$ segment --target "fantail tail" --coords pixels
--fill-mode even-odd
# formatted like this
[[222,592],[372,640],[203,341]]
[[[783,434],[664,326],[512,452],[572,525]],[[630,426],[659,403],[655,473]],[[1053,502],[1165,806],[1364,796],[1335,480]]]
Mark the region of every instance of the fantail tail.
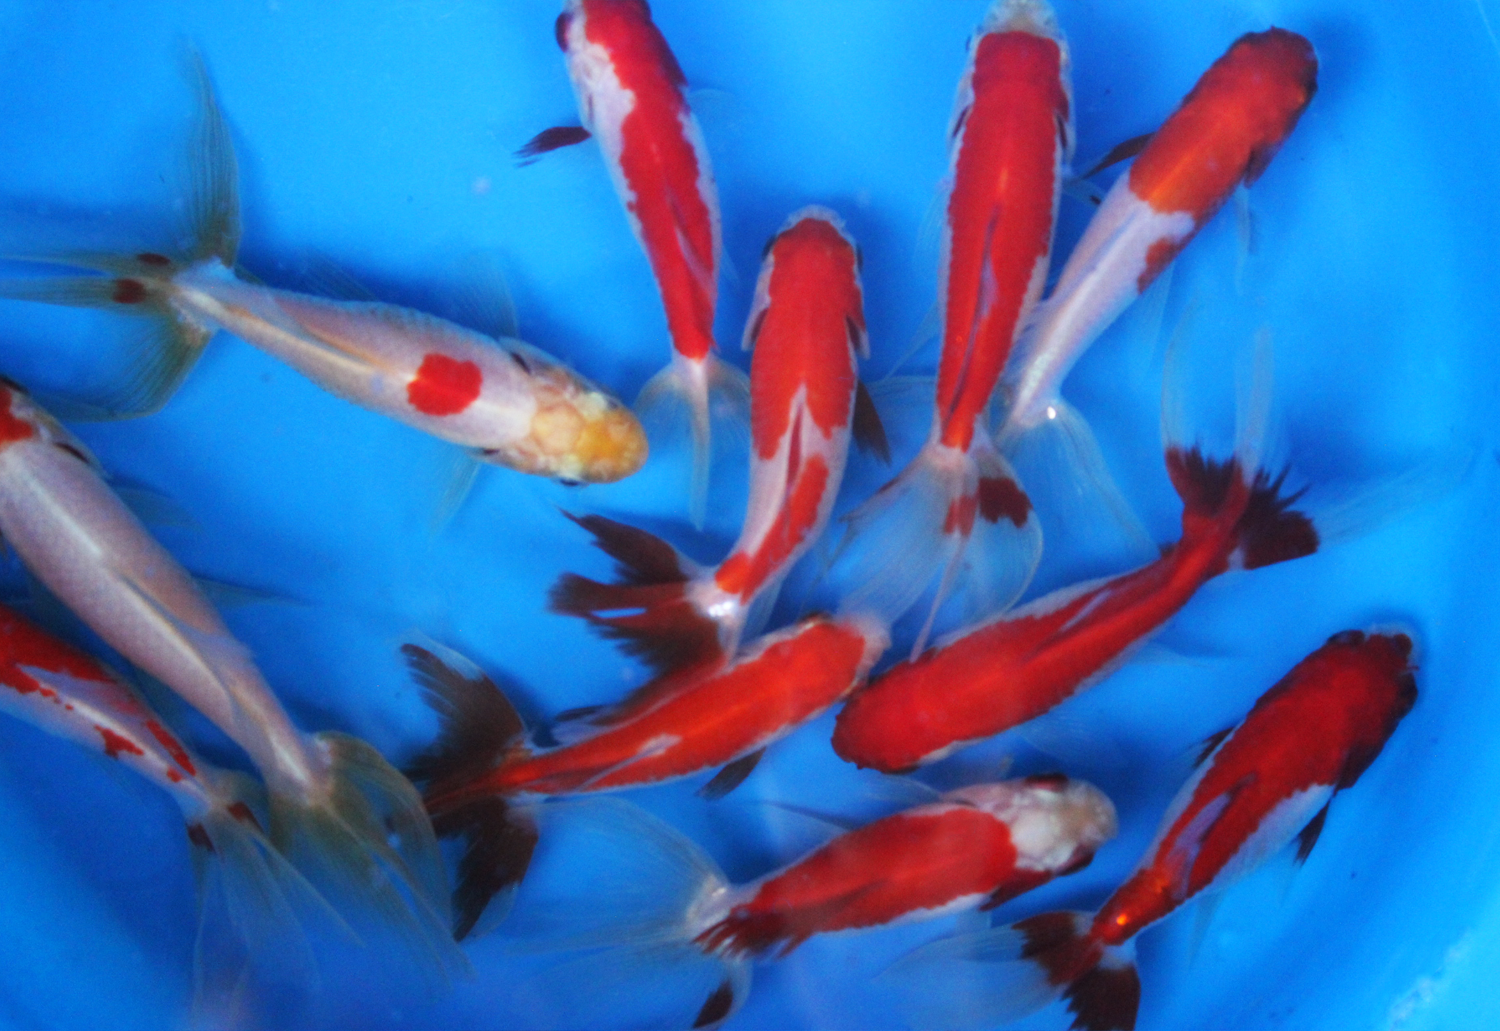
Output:
[[75,402],[79,417],[122,418],[154,413],[168,401],[199,357],[213,330],[180,316],[170,303],[169,289],[172,278],[185,267],[213,259],[233,269],[241,235],[237,164],[229,131],[219,108],[202,58],[194,48],[187,51],[184,62],[197,95],[197,119],[190,138],[183,208],[185,215],[176,245],[165,254],[150,250],[116,254],[74,251],[55,254],[8,255],[14,260],[96,271],[102,275],[0,279],[0,297],[106,310],[150,319],[147,330],[133,340],[133,354],[124,378],[96,397]]
[[1007,608],[1023,594],[1041,556],[1041,531],[1028,497],[1008,463],[985,437],[977,434],[970,449],[959,451],[932,438],[906,469],[850,515],[835,564],[834,579],[849,585],[844,593],[843,610],[869,612],[891,623],[919,600],[936,582],[936,592],[912,653],[919,654],[933,628],[938,611],[953,590],[965,592],[969,618],[979,618]]
[[1076,912],[1048,912],[1005,927],[940,940],[911,953],[880,976],[897,993],[912,1025],[978,1029],[1014,1022],[1061,998],[1067,1000],[1075,1031],[1128,1031],[1135,1027],[1140,989],[1131,941],[1122,946],[1105,946],[1090,937],[1091,914]]
[[658,453],[665,453],[662,436],[682,434],[684,415],[692,452],[689,494],[689,517],[695,529],[702,529],[706,517],[710,478],[713,462],[713,428],[716,421],[732,430],[735,438],[746,438],[749,418],[749,381],[744,372],[711,353],[698,362],[674,354],[673,360],[644,386],[637,399],[634,409],[655,437],[651,447]]
[[646,662],[656,673],[666,673],[683,666],[717,658],[723,650],[719,625],[688,598],[688,587],[703,571],[664,541],[643,530],[596,515],[580,517],[565,513],[572,521],[593,535],[595,545],[617,561],[616,582],[603,583],[571,573],[562,575],[548,594],[550,611],[582,617],[603,636],[620,642],[623,651]]
[[411,672],[440,721],[438,736],[432,746],[409,764],[407,774],[425,790],[425,802],[439,837],[461,837],[465,842],[453,898],[455,939],[486,932],[504,917],[527,870],[539,837],[528,807],[515,805],[503,795],[482,791],[481,779],[507,757],[529,751],[521,718],[499,687],[480,669],[458,653],[430,641],[402,645]]
[[[556,954],[560,961],[544,971],[533,987],[551,1009],[541,1021],[549,1026],[716,1027],[738,1011],[750,988],[750,961],[703,943],[703,931],[712,925],[729,886],[714,861],[676,830],[632,804],[616,798],[594,797],[550,803],[536,807],[543,838],[532,879],[502,931],[511,951]],[[576,856],[591,856],[587,880],[577,881]]]
[[322,733],[314,739],[328,760],[328,787],[319,799],[271,790],[269,802],[271,840],[348,921],[355,933],[369,944],[394,941],[392,953],[399,963],[391,972],[414,971],[426,987],[443,987],[454,977],[469,974],[469,964],[454,942],[446,878],[433,829],[417,790],[368,743],[343,734]]

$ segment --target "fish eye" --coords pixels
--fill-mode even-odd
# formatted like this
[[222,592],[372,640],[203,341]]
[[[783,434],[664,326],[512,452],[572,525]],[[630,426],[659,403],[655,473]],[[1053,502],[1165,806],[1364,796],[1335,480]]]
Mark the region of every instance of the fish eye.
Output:
[[1327,644],[1332,645],[1350,647],[1360,645],[1365,639],[1364,631],[1357,630],[1345,630],[1333,635],[1328,639]]
[[582,486],[582,480],[566,477],[557,477],[556,482],[562,486],[570,488],[574,488]]
[[557,16],[555,23],[555,35],[559,48],[566,51],[567,47],[567,35],[572,16],[569,12],[565,11]]

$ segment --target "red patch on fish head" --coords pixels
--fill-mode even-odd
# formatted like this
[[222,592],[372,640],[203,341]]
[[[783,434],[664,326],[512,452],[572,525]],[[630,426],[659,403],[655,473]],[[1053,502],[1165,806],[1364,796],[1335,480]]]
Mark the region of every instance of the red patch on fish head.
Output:
[[407,387],[408,400],[412,407],[427,415],[441,417],[459,414],[468,408],[480,395],[483,379],[479,366],[472,361],[461,361],[439,354],[428,354]]
[[1015,527],[1019,528],[1025,525],[1032,508],[1028,495],[1009,477],[981,477],[978,486],[978,504],[980,513],[987,522],[995,523],[1003,516],[1011,521]]
[[136,755],[144,755],[143,750],[132,741],[108,728],[96,724],[95,728],[102,736],[105,755],[111,758],[118,758],[121,753],[126,753]]
[[11,388],[0,386],[0,445],[32,438],[36,436],[36,427],[31,423],[13,414],[14,402],[18,395]]

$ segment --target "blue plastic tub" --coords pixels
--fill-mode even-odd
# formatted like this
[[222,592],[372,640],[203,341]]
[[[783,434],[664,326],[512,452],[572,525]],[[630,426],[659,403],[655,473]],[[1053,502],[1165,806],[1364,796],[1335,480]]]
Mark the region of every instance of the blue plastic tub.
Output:
[[[1061,766],[1104,787],[1121,810],[1122,831],[1088,870],[1006,906],[1001,918],[1097,905],[1133,866],[1186,772],[1195,743],[1240,718],[1260,693],[1335,630],[1402,619],[1421,636],[1420,702],[1358,786],[1339,798],[1312,859],[1295,873],[1286,854],[1230,890],[1206,923],[1190,908],[1141,938],[1142,1027],[1449,1028],[1500,1021],[1489,971],[1500,949],[1495,569],[1497,387],[1494,182],[1500,154],[1500,9],[1487,3],[1365,4],[1336,1],[1073,3],[1058,7],[1072,50],[1080,166],[1158,123],[1237,35],[1275,23],[1308,36],[1320,55],[1320,92],[1252,195],[1250,238],[1229,206],[1184,253],[1172,278],[1098,340],[1064,390],[1091,421],[1117,480],[1158,543],[1175,539],[1179,507],[1164,474],[1157,426],[1164,341],[1180,324],[1200,367],[1227,366],[1263,325],[1275,338],[1277,422],[1298,477],[1358,492],[1416,464],[1475,456],[1461,484],[1300,561],[1210,583],[1152,649],[1067,709],[1044,742],[1006,736],[925,772],[940,787],[995,777],[1004,756],[1023,774]],[[0,3],[0,252],[31,253],[83,235],[132,247],[170,224],[192,96],[177,68],[183,38],[202,48],[239,150],[244,198],[244,266],[272,285],[306,286],[309,268],[332,261],[380,298],[458,317],[498,255],[527,338],[629,399],[669,354],[656,287],[591,143],[518,170],[510,154],[540,129],[576,119],[548,2],[17,3]],[[637,520],[715,562],[737,532],[744,502],[743,466],[719,469],[708,531],[694,536],[685,524],[686,455],[662,448],[635,479],[580,491],[489,468],[449,526],[432,530],[454,467],[455,449],[335,399],[241,341],[221,335],[165,411],[145,419],[77,427],[110,471],[176,499],[195,525],[158,525],[159,534],[192,571],[280,596],[225,612],[303,727],[354,731],[402,761],[427,743],[435,727],[395,650],[416,629],[517,680],[530,716],[618,698],[641,672],[578,622],[544,612],[545,590],[566,569],[602,576],[607,565],[557,507]],[[890,371],[935,299],[937,198],[953,92],[983,3],[656,0],[655,15],[690,80],[719,183],[729,272],[722,280],[717,336],[733,362],[764,242],[790,212],[812,201],[838,209],[862,247],[873,378]],[[195,904],[183,825],[167,798],[86,753],[7,720],[0,730],[0,1024],[21,1027],[166,1027],[187,1019]],[[739,793],[711,806],[680,783],[631,796],[696,839],[739,881],[793,859],[811,838],[764,798],[861,816],[892,808],[828,748],[829,717],[778,745]],[[810,941],[786,961],[759,966],[755,991],[731,1027],[900,1027],[874,976],[902,954],[953,929],[951,919]],[[549,1024],[551,1009],[498,937],[469,949],[478,977],[442,997],[389,1000],[333,977],[320,1022],[361,1027],[517,1027]],[[101,386],[121,370],[128,327],[108,315],[0,303],[0,369],[52,392]],[[1037,589],[1121,568],[1122,556],[1081,539],[1051,541]],[[901,463],[918,444],[928,412],[897,405],[889,413]],[[882,483],[888,471],[855,459],[841,504],[845,509]],[[551,875],[589,890],[591,857],[552,855]],[[1065,256],[1090,211],[1065,197],[1056,254]],[[1025,1026],[1067,1026],[1058,1006]],[[234,751],[204,735],[206,751],[232,763]],[[778,617],[795,615],[804,569]],[[903,372],[931,370],[930,345]]]

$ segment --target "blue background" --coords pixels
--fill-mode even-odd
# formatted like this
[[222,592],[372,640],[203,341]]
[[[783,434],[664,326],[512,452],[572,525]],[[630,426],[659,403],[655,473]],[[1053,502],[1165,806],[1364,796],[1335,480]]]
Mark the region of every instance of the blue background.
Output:
[[[1277,406],[1288,456],[1307,483],[1368,485],[1422,460],[1478,450],[1461,486],[1305,560],[1209,584],[1173,625],[1166,642],[1069,707],[1048,732],[1055,757],[1117,800],[1123,831],[1088,870],[1008,906],[1002,916],[1098,905],[1144,850],[1198,740],[1238,719],[1263,690],[1333,631],[1401,618],[1422,637],[1421,701],[1359,785],[1336,802],[1317,852],[1294,876],[1285,855],[1227,893],[1196,950],[1190,912],[1142,936],[1142,1027],[1442,1028],[1500,1020],[1490,972],[1500,948],[1495,662],[1496,328],[1494,177],[1500,153],[1500,8],[1488,2],[1371,5],[1343,1],[1075,3],[1058,8],[1072,47],[1080,168],[1122,139],[1153,129],[1236,35],[1274,23],[1308,35],[1320,53],[1320,93],[1252,195],[1254,251],[1248,254],[1229,208],[1184,252],[1172,281],[1114,326],[1077,367],[1064,392],[1090,419],[1118,481],[1159,543],[1175,539],[1178,505],[1163,474],[1157,428],[1162,342],[1185,310],[1201,366],[1223,364],[1264,324],[1277,341]],[[0,3],[0,240],[8,254],[82,240],[163,246],[192,104],[177,65],[181,38],[202,47],[239,152],[244,206],[243,265],[272,285],[305,286],[307,266],[331,259],[384,299],[464,318],[463,296],[489,254],[503,262],[524,336],[629,399],[668,355],[655,286],[592,144],[516,170],[509,155],[539,129],[576,120],[548,2],[17,3]],[[577,622],[543,612],[545,590],[564,569],[603,575],[607,566],[554,506],[625,516],[667,533],[700,559],[717,560],[739,528],[744,468],[721,468],[707,534],[684,526],[684,455],[663,448],[634,480],[576,491],[491,468],[445,530],[431,529],[454,464],[452,448],[333,398],[242,342],[222,334],[163,413],[136,421],[77,427],[111,471],[176,499],[196,524],[158,529],[189,569],[284,597],[225,613],[303,727],[348,729],[403,760],[429,740],[434,726],[396,657],[403,635],[418,628],[520,683],[518,702],[533,717],[619,697],[640,672]],[[717,335],[734,361],[762,243],[794,208],[815,201],[839,209],[863,247],[873,376],[889,372],[934,300],[934,202],[947,162],[943,139],[968,37],[984,3],[656,0],[656,18],[687,72],[717,174],[731,271],[723,277]],[[183,1020],[195,909],[187,846],[172,802],[83,752],[6,721],[0,741],[0,1024],[158,1028]],[[906,951],[952,929],[952,920],[811,941],[785,962],[764,965],[736,1027],[871,1027],[895,1020],[870,978]],[[106,315],[0,304],[3,370],[38,389],[86,390],[121,370],[128,325]],[[480,976],[448,997],[375,1010],[335,997],[330,1021],[371,1026],[526,1026],[549,1012],[495,938],[469,949]],[[762,875],[806,847],[775,812],[743,801],[702,804],[684,784],[632,795],[688,832],[738,881]],[[829,752],[827,718],[775,747],[743,793],[865,816],[891,807]],[[1017,737],[972,750],[925,775],[939,786],[992,777],[1002,755],[1026,773],[1059,765]],[[1040,585],[1122,566],[1053,539]],[[891,409],[901,462],[922,435],[925,411]],[[1064,256],[1090,212],[1065,197],[1057,253]],[[854,462],[844,504],[868,494],[888,473]],[[1066,1026],[1056,1007],[1027,1026]]]

